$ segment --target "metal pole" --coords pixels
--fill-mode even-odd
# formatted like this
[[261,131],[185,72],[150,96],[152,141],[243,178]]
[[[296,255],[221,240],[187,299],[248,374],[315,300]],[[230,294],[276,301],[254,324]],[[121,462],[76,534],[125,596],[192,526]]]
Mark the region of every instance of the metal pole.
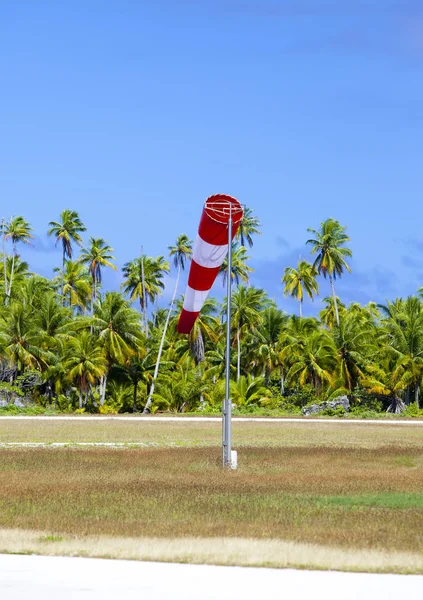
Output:
[[232,205],[230,202],[228,228],[228,261],[227,284],[227,298],[226,321],[226,374],[225,399],[223,409],[222,429],[223,437],[222,450],[223,448],[223,467],[231,467],[231,453],[232,435],[231,420],[232,406],[230,396],[230,363],[231,355],[230,351],[231,339],[231,307],[232,251]]

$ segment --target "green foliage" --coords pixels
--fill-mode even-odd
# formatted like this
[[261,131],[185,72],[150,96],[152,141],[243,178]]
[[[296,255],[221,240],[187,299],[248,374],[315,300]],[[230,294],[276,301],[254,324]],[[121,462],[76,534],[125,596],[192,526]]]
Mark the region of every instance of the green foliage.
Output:
[[[175,246],[168,246],[174,267],[163,257],[138,256],[124,263],[122,291],[101,292],[101,279],[104,268],[114,268],[113,250],[103,238],[92,238],[76,257],[85,227],[76,211],[65,209],[57,221],[50,221],[49,233],[61,248],[61,263],[50,280],[30,272],[29,265],[18,257],[19,246],[32,239],[31,225],[20,216],[2,224],[4,250],[0,272],[0,398],[9,402],[3,411],[46,410],[111,413],[145,410],[220,414],[225,392],[225,305],[207,298],[189,337],[178,335],[177,322],[183,300],[176,297],[181,270],[189,265],[193,246],[187,234],[179,235]],[[368,417],[389,412],[412,418],[422,416],[418,403],[423,391],[423,305],[420,297],[398,298],[384,306],[351,304],[347,306],[335,295],[334,282],[349,270],[349,238],[344,227],[334,219],[326,219],[308,242],[315,262],[311,265],[309,257],[300,257],[297,269],[281,265],[286,291],[299,300],[300,306],[318,293],[318,274],[329,278],[332,289],[319,318],[289,316],[279,309],[263,290],[247,285],[250,271],[245,244],[252,248],[254,235],[260,232],[260,222],[247,208],[234,245],[231,274],[225,261],[220,271],[224,279],[230,275],[236,285],[231,300],[230,340],[231,344],[230,385],[231,400],[237,414],[300,414],[302,407],[347,394],[351,404],[350,417]],[[175,286],[170,307],[164,301],[148,314],[148,307],[160,300],[170,268],[176,268]],[[29,409],[18,409],[12,401],[22,397]],[[326,415],[340,416],[343,409],[327,410]]]
[[315,388],[311,384],[307,384],[302,387],[298,387],[287,396],[284,405],[287,406],[291,405],[298,408],[301,408],[309,404],[319,403],[322,400],[317,396]]
[[340,418],[340,417],[344,417],[348,414],[345,409],[341,406],[337,406],[339,407],[333,408],[329,407],[325,409],[320,413],[319,414],[323,416],[328,416]]
[[402,413],[402,416],[407,417],[414,417],[423,418],[423,408],[418,408],[416,404],[412,403],[406,407]]

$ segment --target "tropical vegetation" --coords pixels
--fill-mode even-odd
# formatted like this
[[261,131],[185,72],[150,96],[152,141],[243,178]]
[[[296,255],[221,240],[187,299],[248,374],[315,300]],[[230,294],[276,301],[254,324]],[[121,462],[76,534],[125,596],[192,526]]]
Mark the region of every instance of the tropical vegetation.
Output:
[[[1,223],[3,268],[0,272],[0,410],[13,410],[26,405],[52,410],[107,413],[126,412],[189,411],[220,412],[224,396],[226,301],[208,297],[189,337],[177,333],[177,322],[182,302],[180,280],[192,257],[192,241],[182,233],[163,255],[130,257],[121,269],[121,290],[104,290],[102,276],[105,269],[118,269],[110,242],[100,237],[82,238],[86,228],[77,211],[66,209],[45,228],[61,250],[61,259],[50,279],[31,272],[29,264],[20,257],[20,246],[32,243],[33,229],[22,215]],[[383,305],[346,304],[336,295],[335,281],[350,272],[351,242],[345,227],[331,217],[310,231],[310,257],[300,257],[297,266],[279,265],[280,292],[299,301],[299,314],[286,314],[268,294],[250,283],[251,265],[247,254],[262,226],[249,208],[233,245],[232,271],[229,275],[227,260],[222,264],[216,289],[222,289],[230,275],[234,286],[231,301],[231,398],[236,412],[300,412],[305,405],[347,395],[353,414],[392,412],[411,415],[420,415],[420,399],[423,383],[423,305],[420,295],[395,299]],[[317,317],[303,316],[303,306],[317,297],[321,287],[324,291],[323,306]],[[173,276],[173,288],[164,300],[167,276]]]

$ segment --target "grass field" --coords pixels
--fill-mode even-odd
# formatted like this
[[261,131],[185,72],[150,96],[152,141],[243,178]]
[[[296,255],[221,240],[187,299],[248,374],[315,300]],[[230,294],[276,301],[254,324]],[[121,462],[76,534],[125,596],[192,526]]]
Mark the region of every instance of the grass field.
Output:
[[239,451],[239,470],[231,473],[221,469],[220,423],[149,423],[124,421],[85,422],[81,420],[60,422],[11,420],[0,422],[0,443],[27,442],[107,442],[142,443],[146,447],[94,448],[0,448],[0,551],[18,551],[197,561],[227,564],[257,564],[423,573],[423,427],[414,427],[296,423],[234,423],[234,445]]

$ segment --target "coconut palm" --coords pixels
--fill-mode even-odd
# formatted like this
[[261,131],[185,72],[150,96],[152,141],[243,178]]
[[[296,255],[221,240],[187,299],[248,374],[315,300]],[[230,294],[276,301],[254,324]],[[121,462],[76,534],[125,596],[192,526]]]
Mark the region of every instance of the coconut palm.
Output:
[[345,310],[345,315],[340,321],[340,325],[332,330],[332,338],[334,342],[338,357],[337,376],[337,386],[350,392],[355,389],[363,375],[363,371],[368,361],[375,357],[377,351],[377,347],[374,332],[374,327],[367,321],[360,320],[354,312],[350,313]]
[[100,342],[88,331],[84,330],[77,335],[72,337],[67,344],[67,351],[63,361],[64,367],[67,373],[67,377],[68,381],[77,385],[79,392],[79,408],[83,408],[83,397],[85,393],[85,402],[86,402],[89,389],[94,384],[103,376],[107,368],[107,362]]
[[351,250],[344,245],[350,241],[350,239],[345,232],[345,227],[341,226],[339,222],[331,218],[321,223],[319,231],[309,228],[308,231],[314,234],[314,238],[307,240],[307,244],[312,245],[311,252],[312,255],[317,255],[313,265],[314,269],[325,277],[329,277],[334,305],[337,325],[339,325],[339,317],[334,282],[336,278],[342,276],[344,269],[351,271],[344,258],[353,256]]
[[[5,272],[5,276],[1,277],[0,281],[4,292],[4,297],[6,297],[7,284],[11,277],[13,266],[13,274],[14,287],[13,291],[15,292],[29,274],[29,266],[27,262],[22,260],[18,257],[7,256],[5,262],[6,269]],[[15,294],[11,294],[11,297],[19,296],[19,293]]]
[[187,354],[171,372],[162,375],[157,382],[157,390],[154,395],[153,400],[155,406],[176,412],[183,412],[184,410],[197,408],[201,400],[208,392],[210,388],[210,384],[204,381],[199,375],[196,370],[192,369],[192,358]]
[[269,385],[270,378],[272,371],[277,368],[279,372],[281,384],[281,393],[284,394],[284,379],[283,366],[280,357],[280,338],[282,330],[286,327],[289,318],[288,315],[274,306],[269,306],[262,311],[262,321],[260,326],[257,330],[254,342],[254,352],[257,356],[254,358],[254,362],[258,363],[264,374],[265,384]]
[[[12,242],[13,253],[12,251],[12,264],[9,282],[6,286],[6,302],[10,298],[13,282],[15,266],[15,262],[18,256],[17,249],[17,243],[24,243],[28,244],[33,237],[31,233],[33,231],[29,223],[21,215],[13,218],[3,226],[3,235],[5,241],[10,239]],[[4,271],[6,274],[6,269],[4,266]]]
[[140,314],[127,303],[118,292],[107,292],[104,298],[97,303],[94,312],[93,318],[88,321],[91,330],[98,338],[107,362],[107,367],[101,379],[100,386],[100,404],[104,405],[108,373],[113,363],[122,364],[139,350],[142,339],[140,328]]
[[401,394],[409,385],[412,380],[412,374],[406,370],[401,361],[395,361],[394,356],[385,356],[378,364],[374,363],[366,366],[366,373],[361,382],[362,386],[370,392],[391,399],[387,412],[391,412],[395,414],[399,414],[404,410],[405,406],[403,399],[401,398]]
[[254,242],[252,236],[257,234],[261,234],[260,230],[261,226],[259,219],[253,215],[251,208],[245,207],[243,217],[237,231],[235,239],[239,242],[241,246],[245,247],[246,246],[245,242],[247,242],[249,247],[252,247]]
[[46,368],[53,357],[50,352],[44,349],[43,338],[37,323],[33,316],[33,311],[17,301],[12,301],[6,312],[0,315],[0,355],[8,360],[12,366],[16,366],[16,374],[19,375],[23,373],[26,368],[42,370]]
[[264,379],[260,377],[253,378],[250,374],[246,376],[242,375],[237,382],[231,381],[230,390],[231,400],[235,403],[237,407],[244,407],[259,403],[259,401],[265,397],[268,392],[264,384],[265,384]]
[[138,411],[138,388],[140,383],[144,382],[146,386],[150,385],[154,368],[154,364],[152,361],[151,353],[146,351],[146,347],[141,347],[137,353],[133,354],[125,360],[123,364],[115,365],[112,372],[116,373],[127,382],[131,384],[133,388],[132,395],[132,409],[134,413]]
[[192,355],[197,366],[204,360],[206,345],[209,342],[216,344],[219,338],[220,330],[220,321],[217,316],[218,308],[218,302],[213,298],[207,298],[204,303],[189,335],[189,342]]
[[148,399],[144,409],[145,413],[149,412],[154,392],[155,384],[158,374],[163,347],[169,322],[178,288],[181,271],[185,269],[185,263],[192,257],[192,242],[184,233],[177,238],[176,245],[168,247],[170,256],[173,260],[174,266],[177,270],[177,275],[174,290],[166,320],[163,330],[157,357],[155,369]]
[[[63,298],[67,300],[67,304],[74,309],[85,311],[89,302],[91,291],[90,277],[88,269],[84,265],[77,261],[67,260],[64,266],[64,270],[61,274],[60,279],[60,283],[56,280],[57,284],[61,286]],[[54,270],[58,272],[59,268]]]
[[87,265],[91,276],[92,282],[91,307],[91,313],[93,313],[94,303],[97,297],[97,288],[102,280],[102,268],[109,267],[116,270],[116,266],[111,261],[116,259],[110,254],[113,250],[103,238],[96,238],[90,237],[90,247],[82,249],[79,261],[80,262]]
[[309,298],[313,301],[313,296],[318,294],[318,285],[316,281],[316,277],[317,273],[312,265],[305,260],[300,259],[298,263],[297,269],[290,267],[286,267],[282,282],[285,283],[284,293],[285,297],[288,293],[299,302],[300,319],[302,316],[302,306],[304,298],[304,290]]
[[334,381],[333,375],[336,365],[336,351],[332,340],[327,332],[321,331],[313,331],[308,334],[300,336],[293,343],[286,345],[283,351],[283,355],[288,358],[290,367],[287,373],[287,379],[290,383],[297,382],[302,387],[307,384],[312,384],[319,394],[324,387],[333,385]]
[[129,295],[131,302],[138,300],[140,304],[140,308],[144,315],[145,331],[148,338],[148,327],[147,312],[148,302],[154,302],[165,286],[163,280],[164,275],[168,273],[170,269],[169,263],[161,255],[156,258],[143,255],[126,263],[122,269],[123,274],[125,278],[121,286],[125,294]]
[[320,320],[328,329],[332,330],[336,323],[337,315],[338,313],[338,318],[342,318],[346,313],[346,309],[345,304],[340,301],[339,297],[334,298],[332,296],[324,298],[323,302],[326,306],[320,311],[319,316]]
[[82,222],[77,212],[69,209],[64,209],[60,215],[60,221],[50,221],[49,226],[48,235],[56,237],[56,247],[60,242],[62,246],[62,296],[64,296],[65,263],[66,259],[72,259],[73,253],[73,242],[81,246],[83,241],[80,233],[86,231],[86,227]]
[[379,306],[384,316],[382,320],[381,340],[387,345],[382,352],[392,355],[397,366],[402,366],[411,378],[411,384],[414,388],[414,397],[417,407],[419,407],[419,390],[423,373],[423,308],[419,299],[412,296],[404,300],[400,299],[393,303],[388,302],[386,306]]
[[237,347],[237,381],[241,375],[241,340],[244,335],[258,326],[262,321],[261,311],[268,305],[269,301],[264,291],[254,287],[248,288],[244,286],[239,286],[232,295],[231,304],[231,329],[235,332],[235,336]]
[[[249,273],[253,272],[252,268],[246,265],[246,263],[249,258],[246,253],[246,250],[244,246],[239,246],[233,241],[232,246],[231,275],[232,281],[239,285],[241,281],[248,284],[249,280]],[[228,257],[226,257],[221,266],[219,272],[223,277],[223,285],[226,285],[228,273]]]

